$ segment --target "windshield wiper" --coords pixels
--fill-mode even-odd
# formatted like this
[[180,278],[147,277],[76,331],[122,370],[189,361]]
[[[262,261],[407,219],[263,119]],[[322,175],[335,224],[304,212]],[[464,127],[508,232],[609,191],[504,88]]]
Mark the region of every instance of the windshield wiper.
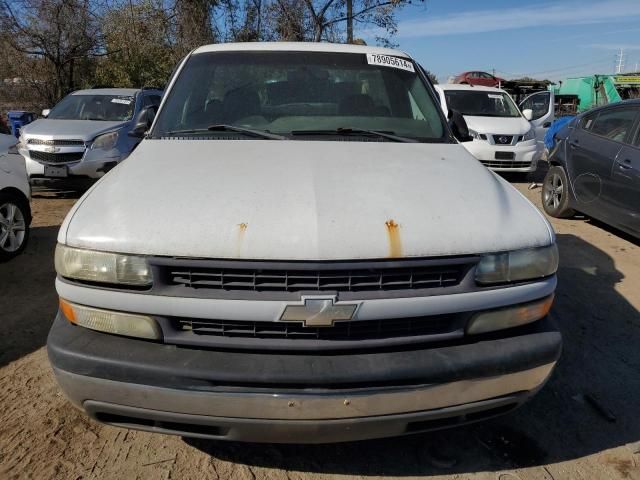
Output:
[[216,124],[205,128],[195,129],[175,130],[166,132],[167,135],[201,133],[205,133],[211,131],[228,131],[241,133],[265,139],[278,140],[286,140],[286,137],[261,130],[257,130],[226,124]]
[[291,131],[291,135],[353,135],[351,134],[360,135],[371,135],[397,142],[412,143],[418,143],[417,139],[413,138],[398,136],[392,132],[346,127],[339,127],[334,130],[301,130]]

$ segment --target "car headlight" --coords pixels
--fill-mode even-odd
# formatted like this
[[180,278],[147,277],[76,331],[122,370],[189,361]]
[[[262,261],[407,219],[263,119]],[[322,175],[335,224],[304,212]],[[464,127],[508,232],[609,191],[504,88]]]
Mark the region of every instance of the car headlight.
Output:
[[475,140],[486,140],[487,138],[485,134],[478,133],[477,131],[470,129],[468,131],[470,136]]
[[536,137],[535,132],[536,131],[532,128],[525,133],[523,137],[523,141],[525,141],[534,140]]
[[95,138],[91,146],[91,149],[97,149],[108,150],[112,149],[115,145],[117,141],[118,137],[118,132],[111,132],[99,136]]
[[546,247],[525,249],[508,252],[484,255],[476,267],[475,279],[478,284],[490,284],[505,283],[532,280],[549,276],[557,271],[559,260],[557,246],[553,244]]
[[116,285],[120,284],[143,287],[152,285],[152,273],[144,257],[81,249],[58,244],[55,253],[55,267],[58,274],[63,277],[76,280]]
[[94,330],[118,335],[157,340],[162,338],[161,329],[155,320],[149,316],[101,309],[79,305],[67,301],[61,298],[60,301],[60,309],[68,321],[73,324]]

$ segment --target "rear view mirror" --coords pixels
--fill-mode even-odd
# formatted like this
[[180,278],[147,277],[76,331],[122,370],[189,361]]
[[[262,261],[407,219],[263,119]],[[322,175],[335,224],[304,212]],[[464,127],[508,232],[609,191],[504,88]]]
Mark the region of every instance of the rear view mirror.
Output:
[[156,107],[147,107],[141,110],[137,116],[133,129],[129,132],[129,136],[139,138],[143,138],[151,126],[156,112]]
[[50,112],[50,109],[43,109],[41,113],[43,117],[47,118]]
[[526,120],[531,121],[533,117],[533,111],[530,109],[526,109],[521,112]]
[[449,110],[448,116],[448,120],[449,126],[453,134],[457,140],[461,142],[466,142],[474,140],[469,134],[469,130],[464,116],[455,110]]

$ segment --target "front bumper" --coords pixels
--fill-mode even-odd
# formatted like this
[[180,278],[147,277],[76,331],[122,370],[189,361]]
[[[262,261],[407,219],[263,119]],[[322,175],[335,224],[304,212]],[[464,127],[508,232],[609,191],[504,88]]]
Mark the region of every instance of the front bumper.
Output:
[[[522,142],[513,146],[505,146],[493,145],[486,141],[480,140],[462,143],[472,155],[482,163],[493,171],[508,172],[532,172],[536,171],[538,161],[541,155],[541,151],[535,141]],[[513,159],[507,160],[502,160],[496,159],[496,152],[509,152],[513,153]]]
[[61,178],[55,177],[45,177],[44,164],[31,159],[28,154],[24,154],[27,170],[30,180],[61,181],[63,182],[68,179],[78,178],[93,179],[99,179],[123,159],[119,156],[109,156],[97,155],[89,151],[82,160],[73,163],[51,164],[57,166],[67,166],[69,176]]
[[536,392],[548,378],[560,354],[561,346],[560,334],[548,319],[511,331],[509,337],[480,336],[472,343],[459,342],[416,350],[339,353],[332,355],[222,351],[186,348],[104,334],[71,325],[59,315],[52,328],[47,342],[50,359],[60,386],[72,402],[95,419],[118,426],[190,436],[231,440],[294,443],[319,443],[358,440],[415,433],[483,419],[515,408]]

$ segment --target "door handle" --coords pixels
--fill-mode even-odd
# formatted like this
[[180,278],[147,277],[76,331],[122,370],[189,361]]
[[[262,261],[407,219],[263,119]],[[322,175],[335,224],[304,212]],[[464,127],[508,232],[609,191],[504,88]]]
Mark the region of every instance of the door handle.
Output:
[[630,159],[624,159],[623,161],[619,161],[618,164],[621,169],[626,170],[630,169],[632,168],[631,161]]
[[579,147],[579,142],[576,140],[572,141],[570,141],[569,144],[570,148],[574,149],[578,147]]

